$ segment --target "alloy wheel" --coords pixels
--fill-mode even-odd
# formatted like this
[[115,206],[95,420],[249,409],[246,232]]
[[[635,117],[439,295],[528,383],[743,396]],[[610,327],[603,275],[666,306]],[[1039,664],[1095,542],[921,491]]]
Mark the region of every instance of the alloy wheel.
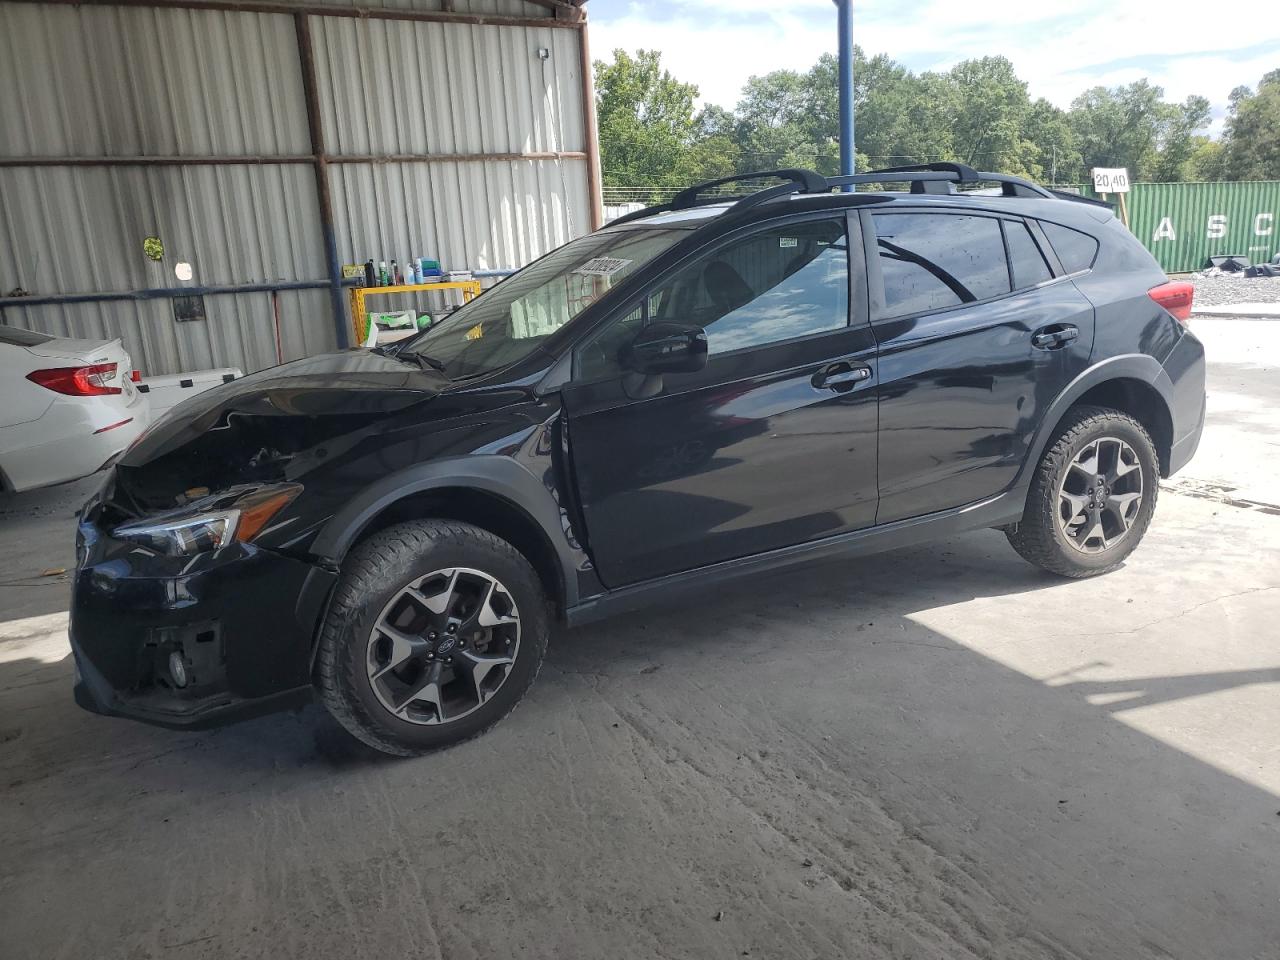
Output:
[[1087,443],[1072,460],[1059,487],[1058,504],[1058,522],[1067,542],[1082,553],[1095,554],[1112,547],[1126,536],[1141,511],[1143,492],[1143,471],[1137,454],[1129,444],[1117,437],[1103,437]]
[[493,576],[478,570],[458,567],[434,571],[407,584],[385,606],[369,636],[366,660],[370,685],[381,705],[399,719],[418,724],[443,724],[462,719],[487,702],[507,680],[518,652],[520,639],[520,615],[511,592]]

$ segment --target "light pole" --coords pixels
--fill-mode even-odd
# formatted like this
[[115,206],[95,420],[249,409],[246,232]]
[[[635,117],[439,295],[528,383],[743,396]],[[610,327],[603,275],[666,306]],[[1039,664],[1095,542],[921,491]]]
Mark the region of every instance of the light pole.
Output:
[[[846,176],[855,174],[855,143],[853,65],[853,37],[851,0],[833,0],[838,10],[838,71],[840,138],[840,162],[841,174]],[[842,188],[846,192],[853,192],[854,186],[847,185]]]

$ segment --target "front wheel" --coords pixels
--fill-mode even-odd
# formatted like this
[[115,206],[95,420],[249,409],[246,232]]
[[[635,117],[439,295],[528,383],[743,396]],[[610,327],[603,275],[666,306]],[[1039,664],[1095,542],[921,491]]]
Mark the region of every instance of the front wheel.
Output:
[[1154,514],[1159,482],[1158,458],[1150,436],[1137,420],[1115,409],[1081,406],[1072,411],[1043,456],[1034,475],[1022,521],[1005,532],[1011,544],[1024,559],[1058,575],[1079,579],[1113,570],[1138,546]]
[[327,710],[354,736],[382,752],[408,757],[461,742],[486,730],[512,710],[533,681],[545,653],[550,627],[547,602],[538,577],[528,562],[512,545],[477,527],[453,521],[414,521],[390,527],[359,545],[346,560],[319,641],[316,682]]

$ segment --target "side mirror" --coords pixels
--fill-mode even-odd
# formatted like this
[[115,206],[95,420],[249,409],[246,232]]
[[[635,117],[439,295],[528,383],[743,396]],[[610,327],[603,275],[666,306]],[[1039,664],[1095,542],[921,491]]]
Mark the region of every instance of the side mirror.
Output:
[[625,351],[622,359],[629,370],[645,374],[697,372],[705,367],[708,361],[708,346],[705,331],[696,325],[667,322],[657,322],[645,327]]

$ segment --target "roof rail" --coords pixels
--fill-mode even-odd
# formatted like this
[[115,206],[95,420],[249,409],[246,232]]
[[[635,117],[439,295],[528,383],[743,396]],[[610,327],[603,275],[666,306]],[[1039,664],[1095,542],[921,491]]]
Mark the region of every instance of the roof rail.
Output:
[[851,176],[828,178],[829,186],[891,182],[911,182],[913,193],[951,192],[930,190],[928,185],[932,183],[966,183],[993,182],[1002,184],[1002,195],[1009,197],[1030,197],[1053,198],[1053,194],[1045,188],[1025,179],[1008,175],[988,172],[980,172],[965,164],[948,162],[892,167]]
[[788,182],[760,190],[737,199],[734,209],[742,209],[780,197],[800,193],[824,193],[829,191],[825,178],[815,172],[797,168],[784,168],[775,170],[751,172],[722,178],[697,184],[679,192],[669,201],[626,214],[610,222],[611,226],[649,217],[664,212],[693,208],[698,206],[724,202],[735,198],[722,196],[702,197],[703,193],[712,188],[732,183],[773,178],[780,179]]
[[976,181],[983,178],[973,167],[957,162],[933,162],[925,164],[904,165],[881,169],[867,172],[869,174],[893,174],[919,172],[942,172],[955,174],[960,181],[965,182]]
[[[670,203],[670,209],[676,210],[696,206],[699,202],[700,194],[711,188],[737,182],[773,178],[785,180],[802,189],[789,189],[787,193],[820,193],[829,192],[830,188],[825,178],[813,171],[795,168],[780,169],[736,175],[720,178],[695,185],[677,193]],[[765,188],[772,191],[777,188]]]
[[787,182],[754,192],[735,201],[731,210],[739,211],[786,196],[797,194],[827,194],[835,187],[862,184],[909,182],[913,193],[952,193],[951,183],[1000,183],[1002,196],[1071,200],[1110,206],[1102,202],[1079,196],[1052,191],[1023,178],[990,172],[981,172],[965,164],[952,162],[935,163],[891,167],[860,174],[828,178],[809,170],[788,168],[735,175],[701,183],[681,191],[670,201],[627,214],[611,222],[611,226],[649,217],[664,212],[723,202],[731,198],[702,196],[707,190],[730,183],[776,178]]
[[1085,196],[1081,194],[1066,191],[1050,189],[1050,192],[1054,197],[1075,202],[1099,206],[1114,211],[1116,204],[1112,202]]

